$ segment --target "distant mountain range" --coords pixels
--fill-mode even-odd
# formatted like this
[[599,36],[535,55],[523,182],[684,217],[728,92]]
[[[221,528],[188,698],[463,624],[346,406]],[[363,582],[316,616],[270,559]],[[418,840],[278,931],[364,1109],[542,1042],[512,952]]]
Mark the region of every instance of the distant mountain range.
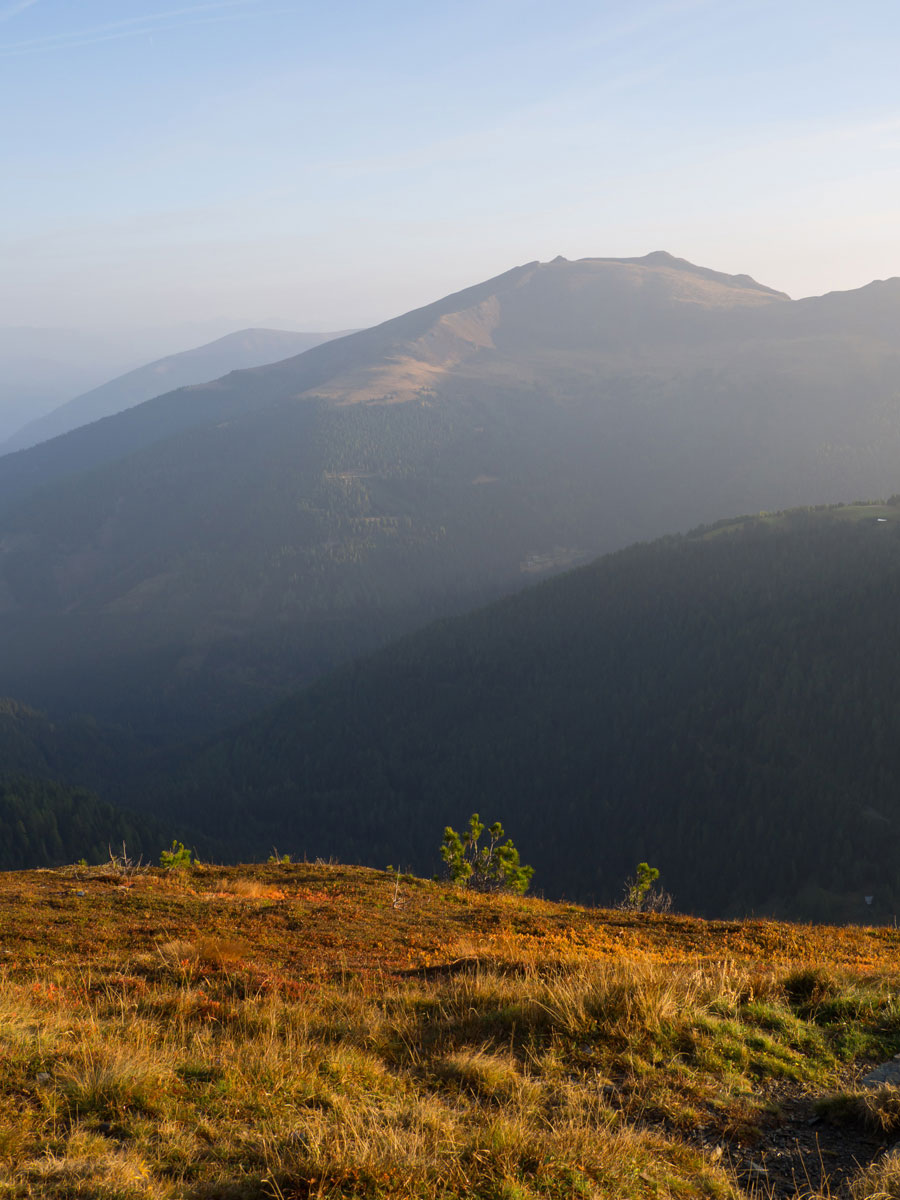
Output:
[[252,367],[295,355],[341,334],[295,332],[266,329],[246,329],[225,336],[205,345],[163,358],[133,370],[75,397],[59,407],[30,421],[0,445],[0,455],[23,449],[122,411],[173,389],[214,379],[230,371]]
[[26,423],[69,401],[73,397],[141,365],[204,343],[240,328],[242,323],[224,318],[154,327],[80,328],[16,325],[0,325],[0,444]]
[[335,339],[275,364],[231,373],[216,382],[182,388],[0,460],[0,690],[56,712],[88,711],[170,739],[240,719],[352,656],[442,614],[462,610],[611,549],[731,513],[889,494],[897,489],[900,454],[900,279],[796,302],[743,276],[722,275],[658,252],[643,259],[534,262],[366,331]]
[[0,443],[10,436],[25,422],[63,403],[76,393],[126,369],[134,363],[126,347],[111,345],[107,340],[64,330],[0,326]]

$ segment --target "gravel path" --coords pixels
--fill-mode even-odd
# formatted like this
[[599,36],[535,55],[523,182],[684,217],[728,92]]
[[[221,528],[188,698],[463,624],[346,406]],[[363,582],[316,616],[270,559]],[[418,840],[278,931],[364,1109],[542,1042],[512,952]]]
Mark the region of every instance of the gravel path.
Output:
[[[896,1134],[881,1136],[860,1128],[823,1119],[815,1111],[816,1098],[804,1093],[798,1085],[773,1083],[765,1092],[776,1110],[758,1142],[751,1146],[730,1145],[722,1148],[724,1161],[729,1162],[742,1186],[751,1194],[767,1200],[793,1200],[820,1192],[836,1200],[845,1200],[850,1197],[849,1183],[859,1170],[896,1146]],[[856,1072],[849,1072],[842,1084],[846,1090],[890,1084],[900,1087],[900,1061],[899,1057],[881,1065],[861,1076]]]

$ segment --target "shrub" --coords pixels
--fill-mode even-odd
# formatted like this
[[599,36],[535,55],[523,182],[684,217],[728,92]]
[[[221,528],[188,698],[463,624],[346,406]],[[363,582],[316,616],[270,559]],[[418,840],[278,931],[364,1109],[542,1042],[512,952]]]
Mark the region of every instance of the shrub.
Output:
[[626,879],[623,898],[619,905],[621,909],[638,912],[668,912],[672,904],[671,894],[653,886],[659,878],[659,870],[645,862],[639,862],[634,876]]
[[522,894],[527,890],[533,875],[533,867],[521,865],[518,851],[510,839],[503,843],[504,830],[498,821],[487,829],[489,841],[485,846],[478,845],[485,828],[476,812],[470,818],[468,831],[463,837],[450,826],[445,827],[441,849],[441,855],[454,882],[485,892],[505,891]]
[[166,870],[189,867],[193,864],[193,852],[187,848],[179,841],[173,840],[171,848],[167,850],[163,850],[160,855],[160,866]]

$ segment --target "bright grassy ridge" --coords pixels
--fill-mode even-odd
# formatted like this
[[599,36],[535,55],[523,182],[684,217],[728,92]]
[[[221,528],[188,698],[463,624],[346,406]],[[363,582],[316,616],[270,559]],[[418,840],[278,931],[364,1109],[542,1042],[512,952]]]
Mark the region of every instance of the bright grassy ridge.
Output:
[[771,1114],[770,1087],[783,1084],[818,1095],[836,1089],[852,1060],[886,1058],[900,1046],[898,931],[719,922],[590,910],[529,899],[472,895],[443,885],[358,868],[280,865],[124,874],[93,868],[0,875],[0,1196],[120,1200],[135,1198],[370,1197],[728,1197],[744,1195],[726,1164],[689,1136],[701,1124],[729,1144],[750,1146]]

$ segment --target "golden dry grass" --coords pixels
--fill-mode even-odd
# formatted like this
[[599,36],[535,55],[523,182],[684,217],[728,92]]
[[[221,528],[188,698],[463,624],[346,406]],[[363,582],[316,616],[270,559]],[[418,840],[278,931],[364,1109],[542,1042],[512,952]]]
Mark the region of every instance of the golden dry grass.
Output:
[[900,942],[894,930],[807,930],[761,922],[727,924],[586,910],[520,898],[478,896],[408,878],[395,905],[395,876],[361,869],[274,864],[257,868],[148,872],[120,880],[86,870],[0,875],[0,1197],[107,1198],[395,1197],[732,1197],[742,1194],[724,1163],[690,1137],[699,1123],[739,1146],[766,1118],[766,1085],[782,1080],[811,1091],[835,1090],[853,1057],[885,1055],[900,1035],[900,1016],[892,958]]
[[887,1155],[878,1162],[862,1172],[852,1185],[852,1200],[900,1200],[900,1153],[894,1152]]
[[900,1131],[900,1088],[893,1085],[884,1085],[879,1087],[856,1089],[825,1097],[818,1105],[818,1110],[830,1120],[856,1125],[880,1134],[890,1134],[896,1137]]

